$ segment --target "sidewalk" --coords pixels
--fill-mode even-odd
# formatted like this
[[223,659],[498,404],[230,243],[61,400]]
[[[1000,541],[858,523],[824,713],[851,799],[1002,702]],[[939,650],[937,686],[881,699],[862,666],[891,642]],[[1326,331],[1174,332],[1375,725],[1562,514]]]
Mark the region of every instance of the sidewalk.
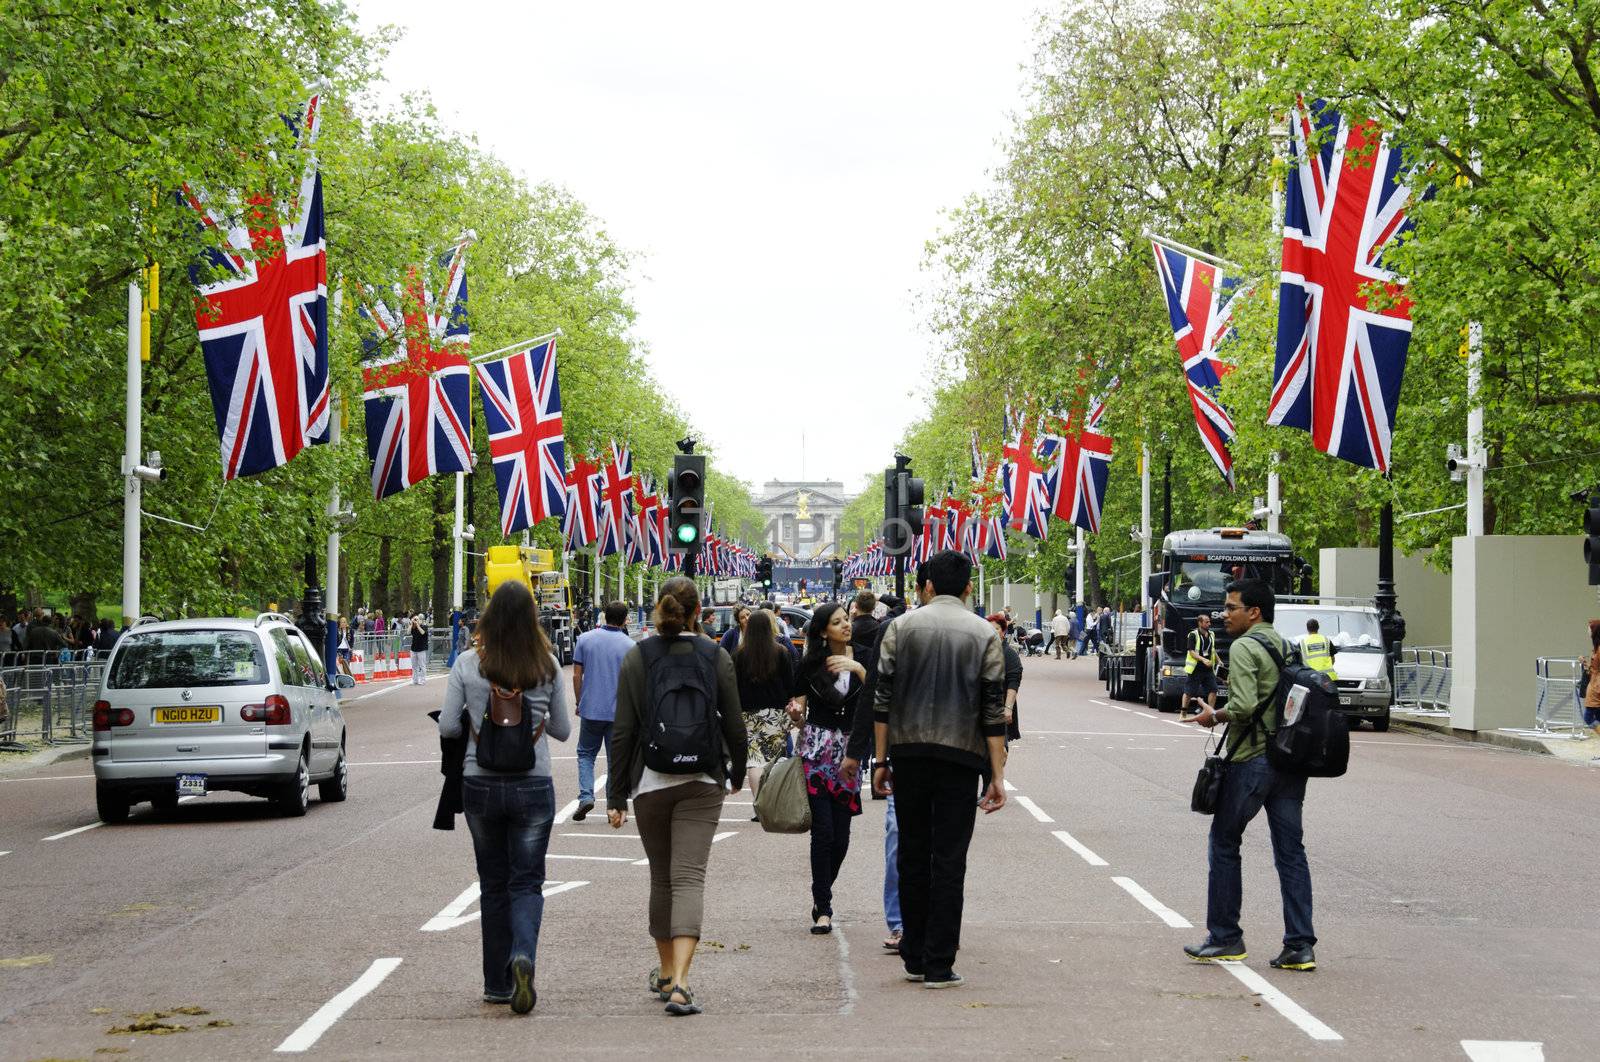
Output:
[[1452,728],[1448,717],[1433,715],[1418,715],[1396,709],[1391,712],[1394,723],[1409,729],[1452,736],[1463,740],[1553,756],[1568,762],[1591,766],[1600,766],[1600,740],[1567,738],[1558,735],[1540,736],[1530,733],[1511,733],[1497,730],[1485,731],[1472,731]]
[[91,746],[88,742],[49,746],[44,746],[24,752],[0,751],[0,775],[12,774],[55,763],[63,760],[79,758],[88,759]]

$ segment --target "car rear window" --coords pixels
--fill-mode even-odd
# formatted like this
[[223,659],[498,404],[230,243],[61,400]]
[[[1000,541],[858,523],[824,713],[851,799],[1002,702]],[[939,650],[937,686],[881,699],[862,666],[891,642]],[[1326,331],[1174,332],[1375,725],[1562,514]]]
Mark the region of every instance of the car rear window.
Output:
[[259,638],[253,632],[232,630],[183,630],[125,634],[118,645],[108,686],[117,689],[239,686],[268,682],[265,657]]

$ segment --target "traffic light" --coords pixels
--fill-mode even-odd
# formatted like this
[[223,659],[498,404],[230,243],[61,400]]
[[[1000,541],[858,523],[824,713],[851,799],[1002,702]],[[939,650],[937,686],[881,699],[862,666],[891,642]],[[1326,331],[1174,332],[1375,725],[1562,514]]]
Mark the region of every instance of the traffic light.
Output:
[[705,455],[680,454],[675,456],[670,489],[670,550],[679,554],[699,549],[702,536],[702,513],[704,508],[705,472]]
[[1584,523],[1585,538],[1584,545],[1584,557],[1588,567],[1588,585],[1600,585],[1600,489],[1592,489],[1587,496]]
[[757,582],[765,589],[769,589],[772,585],[772,576],[773,562],[770,556],[763,556],[757,563]]
[[886,468],[884,475],[884,520],[882,528],[882,536],[885,549],[892,555],[903,551],[907,545],[904,541],[903,528],[900,522],[898,479],[898,470],[894,468]]
[[924,515],[925,487],[924,480],[911,475],[909,459],[897,456],[897,461],[904,462],[897,479],[898,501],[900,519],[907,525],[909,534],[913,540],[924,531]]
[[832,573],[833,573],[832,581],[835,597],[837,595],[842,582],[842,577],[844,564],[841,558],[836,557],[831,560]]

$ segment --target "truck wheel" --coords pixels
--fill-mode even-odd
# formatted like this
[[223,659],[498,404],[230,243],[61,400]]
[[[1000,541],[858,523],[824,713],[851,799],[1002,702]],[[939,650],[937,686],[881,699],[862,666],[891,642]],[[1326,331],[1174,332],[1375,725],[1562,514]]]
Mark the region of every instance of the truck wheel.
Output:
[[1112,659],[1106,664],[1107,684],[1108,695],[1111,700],[1122,700],[1122,680],[1123,676],[1121,663],[1120,659]]
[[1153,711],[1165,711],[1160,693],[1160,686],[1157,669],[1152,665],[1146,669],[1144,700],[1146,707]]
[[1387,709],[1383,715],[1372,720],[1373,728],[1375,732],[1387,732],[1390,728],[1390,715]]

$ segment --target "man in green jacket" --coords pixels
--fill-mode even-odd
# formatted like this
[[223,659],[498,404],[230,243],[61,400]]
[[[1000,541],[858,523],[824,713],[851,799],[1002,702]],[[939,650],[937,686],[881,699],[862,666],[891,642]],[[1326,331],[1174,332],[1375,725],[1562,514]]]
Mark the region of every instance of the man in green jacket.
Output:
[[1283,774],[1272,767],[1265,754],[1267,740],[1278,724],[1274,695],[1279,671],[1262,643],[1268,641],[1282,658],[1288,654],[1285,641],[1271,625],[1275,604],[1274,592],[1264,581],[1251,579],[1228,584],[1224,625],[1233,639],[1228,660],[1229,702],[1224,710],[1204,709],[1193,721],[1209,729],[1220,723],[1229,724],[1224,747],[1231,752],[1210,831],[1207,937],[1200,945],[1185,945],[1184,952],[1197,961],[1243,961],[1246,951],[1239,922],[1242,900],[1241,843],[1245,828],[1259,810],[1266,810],[1280,887],[1285,924],[1282,953],[1269,964],[1274,968],[1307,971],[1315,969],[1311,879],[1302,837],[1302,815],[1306,784],[1305,776]]

